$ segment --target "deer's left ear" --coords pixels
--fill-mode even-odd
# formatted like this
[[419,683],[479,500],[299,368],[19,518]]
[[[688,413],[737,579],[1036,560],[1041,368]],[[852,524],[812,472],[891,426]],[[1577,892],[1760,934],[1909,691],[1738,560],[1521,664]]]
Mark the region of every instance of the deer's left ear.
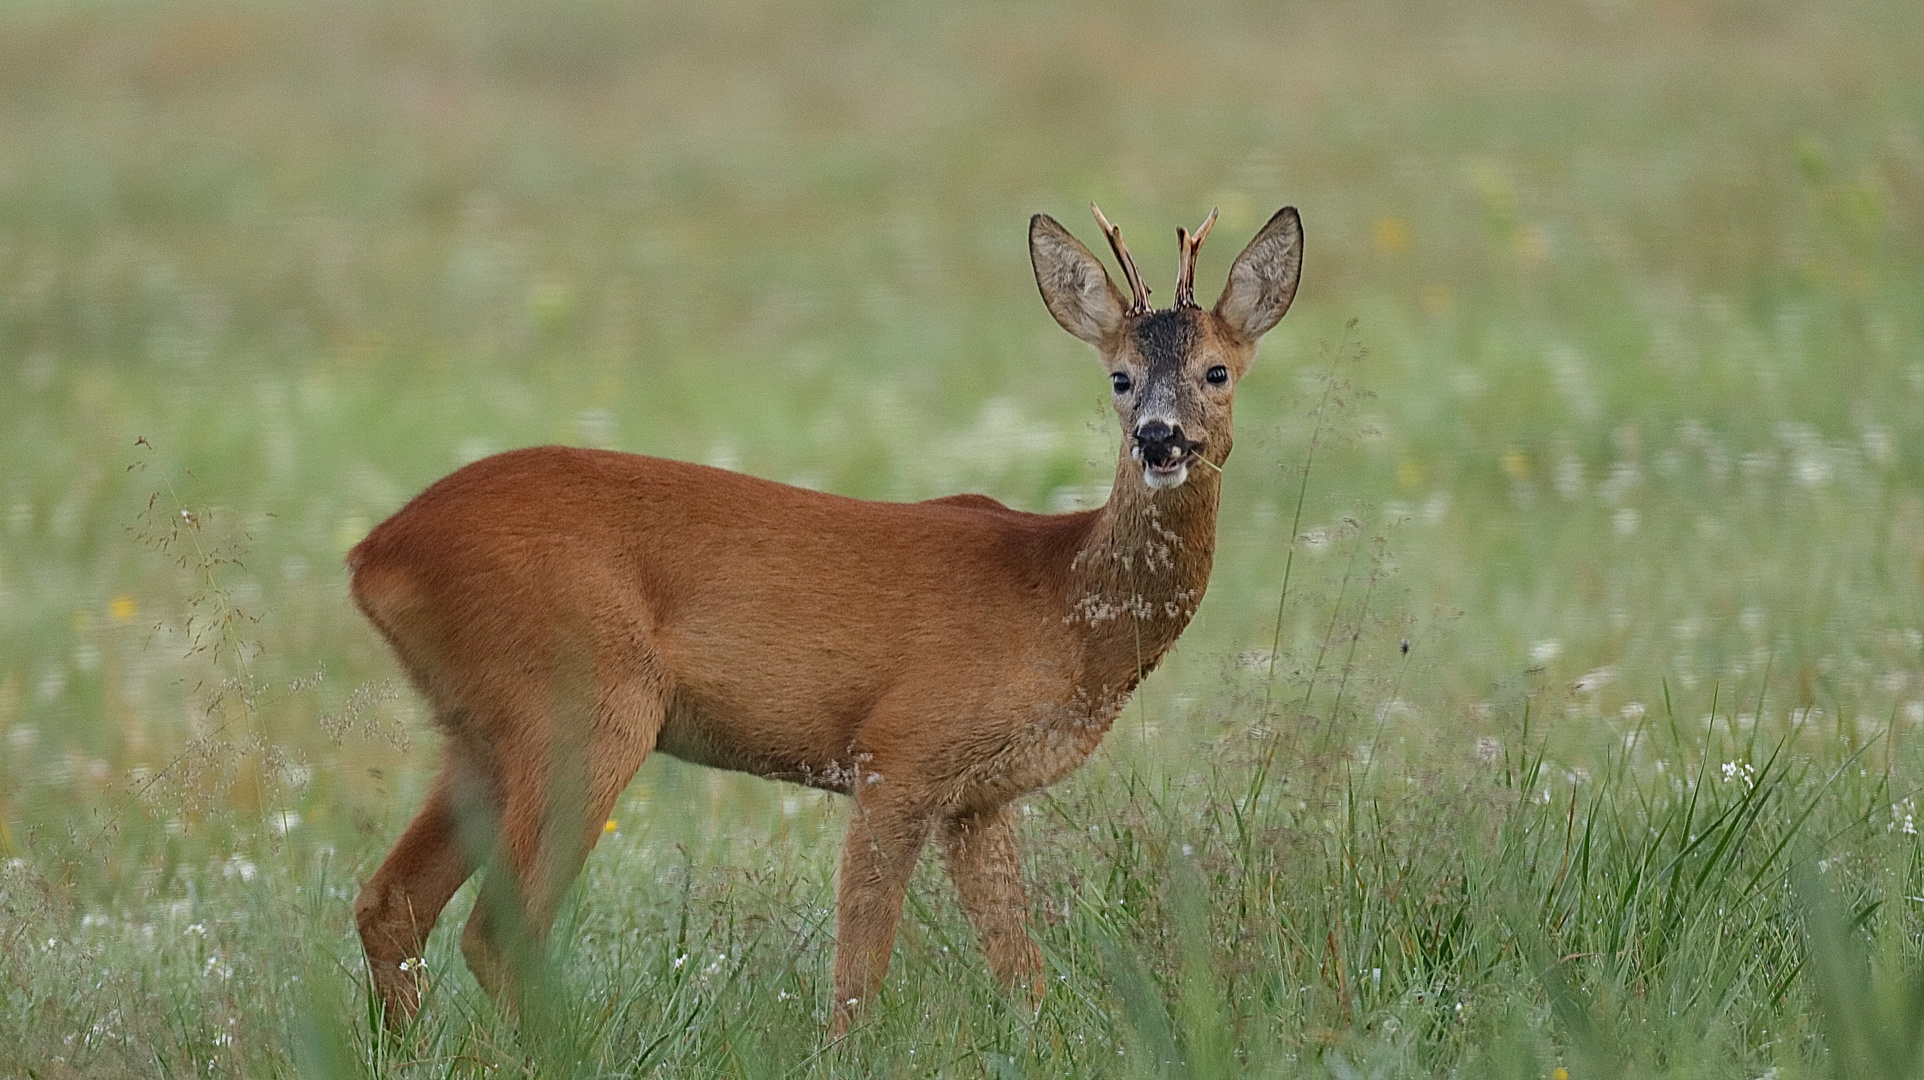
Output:
[[1225,288],[1214,309],[1215,315],[1241,340],[1251,345],[1277,324],[1290,307],[1298,286],[1303,248],[1303,235],[1298,211],[1290,206],[1278,211],[1233,262]]

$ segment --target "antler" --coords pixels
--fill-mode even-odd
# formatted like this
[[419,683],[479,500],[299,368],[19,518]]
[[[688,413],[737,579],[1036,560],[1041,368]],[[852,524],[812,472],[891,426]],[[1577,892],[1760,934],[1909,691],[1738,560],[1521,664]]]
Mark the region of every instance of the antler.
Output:
[[1217,218],[1218,208],[1212,208],[1205,221],[1192,236],[1183,227],[1177,226],[1180,257],[1179,268],[1175,290],[1175,307],[1180,308],[1198,308],[1193,296],[1194,274],[1198,252]]
[[1132,292],[1132,302],[1128,314],[1132,316],[1151,311],[1150,290],[1144,282],[1123,242],[1120,228],[1110,223],[1096,204],[1091,203],[1092,211],[1121,266]]

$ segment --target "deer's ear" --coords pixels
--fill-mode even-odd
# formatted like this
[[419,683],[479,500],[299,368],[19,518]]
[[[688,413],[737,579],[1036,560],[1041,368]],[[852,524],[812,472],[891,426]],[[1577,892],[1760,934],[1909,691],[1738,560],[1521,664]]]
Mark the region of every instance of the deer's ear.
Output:
[[1290,307],[1298,286],[1304,239],[1297,209],[1287,206],[1276,213],[1233,262],[1224,291],[1214,308],[1216,316],[1244,341],[1252,344],[1279,322]]
[[1125,317],[1125,301],[1098,258],[1050,216],[1039,213],[1032,218],[1029,232],[1031,257],[1037,284],[1049,311],[1063,328],[1086,342],[1099,347],[1121,327]]

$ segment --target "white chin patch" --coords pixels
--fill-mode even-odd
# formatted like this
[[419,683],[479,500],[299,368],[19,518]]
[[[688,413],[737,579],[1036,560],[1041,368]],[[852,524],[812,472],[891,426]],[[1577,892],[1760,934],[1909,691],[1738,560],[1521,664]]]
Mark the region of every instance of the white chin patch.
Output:
[[1188,471],[1188,461],[1184,460],[1171,469],[1159,469],[1145,464],[1143,471],[1144,480],[1148,487],[1155,490],[1172,489],[1180,486],[1185,482]]

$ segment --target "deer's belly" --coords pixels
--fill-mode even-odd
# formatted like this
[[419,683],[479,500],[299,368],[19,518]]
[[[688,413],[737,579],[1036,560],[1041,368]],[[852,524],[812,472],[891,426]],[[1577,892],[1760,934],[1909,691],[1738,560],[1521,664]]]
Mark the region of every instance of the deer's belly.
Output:
[[837,760],[826,744],[833,742],[831,733],[790,722],[749,723],[732,715],[719,715],[682,699],[671,708],[656,739],[656,750],[690,763],[846,793],[852,790],[859,772],[859,762]]

